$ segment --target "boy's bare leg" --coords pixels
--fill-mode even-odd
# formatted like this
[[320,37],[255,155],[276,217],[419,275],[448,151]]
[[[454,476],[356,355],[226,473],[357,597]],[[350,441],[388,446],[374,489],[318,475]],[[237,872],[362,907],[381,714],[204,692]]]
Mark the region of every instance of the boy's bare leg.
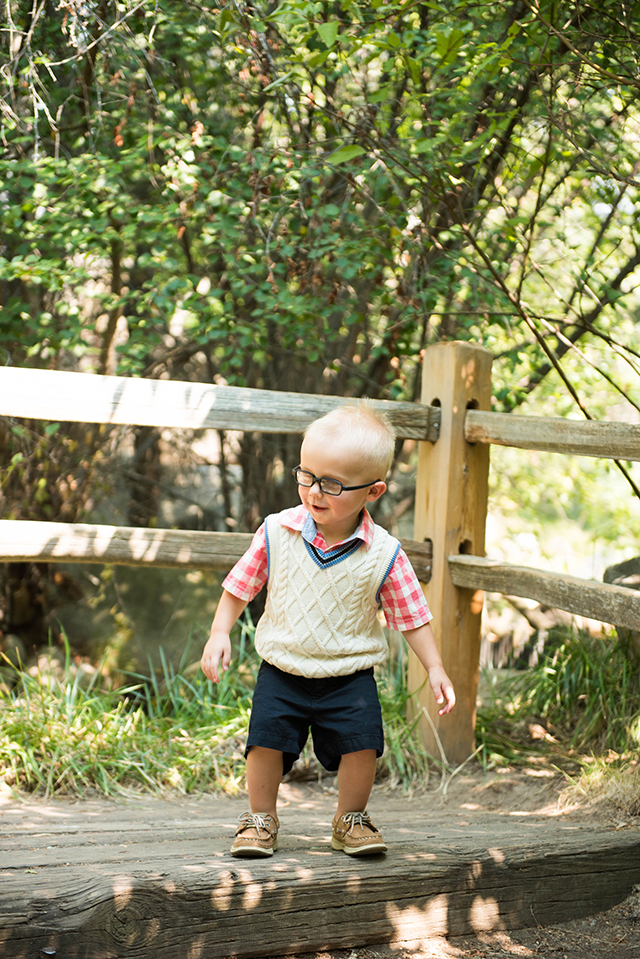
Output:
[[283,774],[283,755],[281,751],[259,746],[252,746],[249,750],[246,762],[246,774],[250,805],[253,813],[271,814],[276,819],[276,811],[278,791]]
[[339,788],[338,809],[333,821],[333,832],[331,840],[331,847],[356,856],[382,853],[388,850],[382,836],[371,820],[366,810],[376,771],[376,750],[362,750],[342,755],[338,771],[338,784]]
[[252,746],[248,750],[246,767],[247,783],[251,812],[242,814],[239,818],[240,823],[230,850],[231,855],[241,857],[262,857],[271,856],[278,847],[278,821],[276,810],[278,791],[283,772],[283,755],[281,751],[262,747]]
[[370,749],[349,753],[342,755],[338,771],[338,806],[337,817],[349,812],[365,812],[376,773],[377,757],[376,750]]

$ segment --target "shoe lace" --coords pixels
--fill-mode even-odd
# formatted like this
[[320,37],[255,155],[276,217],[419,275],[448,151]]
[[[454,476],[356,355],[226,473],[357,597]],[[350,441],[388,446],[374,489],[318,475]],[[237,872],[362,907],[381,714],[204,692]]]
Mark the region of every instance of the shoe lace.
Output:
[[360,811],[347,813],[342,817],[346,825],[349,825],[348,833],[352,834],[355,827],[358,826],[363,829],[366,826],[373,827],[370,816],[367,812],[361,812]]
[[[250,828],[255,828],[258,834],[258,838],[261,838],[260,829],[264,830],[267,835],[271,835],[270,830],[265,818],[259,814],[257,814],[246,812],[239,816],[239,821],[241,825],[241,829]],[[271,819],[270,815],[268,818]]]

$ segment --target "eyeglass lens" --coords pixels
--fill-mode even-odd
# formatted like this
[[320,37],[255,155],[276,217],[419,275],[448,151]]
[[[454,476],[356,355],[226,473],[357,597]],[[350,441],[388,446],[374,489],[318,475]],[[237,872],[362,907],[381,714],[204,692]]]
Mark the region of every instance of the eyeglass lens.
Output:
[[315,477],[312,473],[298,468],[295,472],[295,477],[298,484],[307,488],[311,487],[318,481],[321,490],[329,495],[339,495],[343,488],[342,484],[338,481],[327,477],[319,478]]

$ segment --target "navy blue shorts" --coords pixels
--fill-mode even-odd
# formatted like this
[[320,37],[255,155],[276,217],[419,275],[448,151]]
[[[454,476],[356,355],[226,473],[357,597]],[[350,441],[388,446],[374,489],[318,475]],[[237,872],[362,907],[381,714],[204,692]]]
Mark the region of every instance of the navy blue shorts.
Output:
[[316,757],[326,770],[337,771],[342,754],[373,748],[379,757],[384,752],[384,738],[381,711],[373,669],[363,670],[347,676],[313,679],[286,673],[264,661],[260,668],[254,693],[245,756],[253,745],[279,750],[283,753],[283,773],[287,773],[302,751],[311,730]]

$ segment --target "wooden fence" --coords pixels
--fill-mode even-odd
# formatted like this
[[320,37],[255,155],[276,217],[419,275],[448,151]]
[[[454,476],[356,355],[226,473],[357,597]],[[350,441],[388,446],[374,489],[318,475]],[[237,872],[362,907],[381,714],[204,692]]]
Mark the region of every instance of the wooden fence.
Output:
[[[633,629],[640,629],[640,594],[634,590],[492,561],[484,557],[490,444],[591,456],[640,461],[640,426],[490,413],[492,356],[487,350],[465,343],[440,343],[426,350],[421,404],[380,401],[376,404],[388,412],[401,437],[419,440],[414,539],[401,541],[420,579],[434,616],[434,627],[446,667],[456,687],[458,703],[450,717],[438,718],[420,663],[411,655],[408,680],[423,738],[434,755],[442,746],[450,763],[461,763],[473,752],[483,590],[525,597],[580,615]],[[66,422],[301,433],[312,420],[344,402],[340,397],[285,393],[171,381],[136,379],[5,367],[0,370],[0,416]],[[0,525],[0,561],[81,562],[228,570],[251,542],[249,534],[1,520]]]

